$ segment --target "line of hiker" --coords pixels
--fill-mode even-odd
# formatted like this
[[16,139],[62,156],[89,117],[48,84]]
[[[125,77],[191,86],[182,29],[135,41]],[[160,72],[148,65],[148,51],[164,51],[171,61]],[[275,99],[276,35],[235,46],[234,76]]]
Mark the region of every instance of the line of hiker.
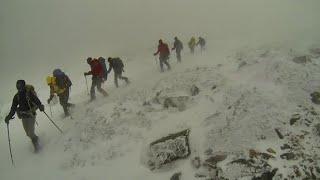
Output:
[[[164,43],[162,39],[160,39],[159,42],[157,49],[157,50],[154,54],[154,56],[157,56],[159,53],[159,57],[160,71],[163,72],[164,72],[163,64],[165,64],[166,65],[168,70],[172,69],[171,68],[171,67],[168,60],[170,59],[170,50],[167,43]],[[194,54],[194,51],[196,46],[200,46],[200,48],[201,52],[205,50],[205,48],[206,42],[204,38],[200,37],[199,38],[198,42],[196,42],[196,40],[193,36],[188,43],[188,45],[190,49],[191,54]],[[181,53],[183,49],[183,43],[177,38],[179,37],[174,37],[174,41],[173,46],[171,49],[172,51],[175,50],[177,60],[180,64],[182,58],[181,57]]]
[[[13,98],[11,109],[5,120],[8,130],[8,136],[10,151],[11,153],[11,149],[9,133],[9,121],[14,118],[14,114],[17,113],[18,118],[22,119],[22,123],[27,136],[31,139],[35,152],[39,152],[39,138],[35,133],[36,113],[37,109],[44,113],[48,118],[57,128],[61,133],[62,131],[50,118],[45,111],[45,107],[38,98],[33,86],[26,84],[24,80],[18,80],[16,83],[17,92]],[[113,69],[114,73],[114,83],[117,88],[119,88],[118,79],[124,80],[128,85],[130,82],[128,78],[122,75],[125,71],[123,61],[117,57],[113,58],[108,56],[108,69],[107,67],[105,58],[101,57],[97,58],[88,57],[86,60],[90,67],[90,71],[84,73],[85,78],[90,75],[92,76],[92,80],[90,92],[90,101],[96,100],[95,89],[97,89],[105,98],[109,94],[102,88],[102,84],[107,80],[109,74]],[[68,101],[69,99],[72,83],[69,77],[60,69],[55,69],[52,74],[46,78],[47,85],[49,86],[50,91],[50,95],[47,101],[49,105],[56,94],[59,98],[60,105],[62,106],[65,117],[70,116],[70,108],[76,106]],[[154,56],[159,55],[159,59],[161,72],[165,71],[163,65],[165,64],[170,71],[171,67],[168,61],[170,57],[170,51],[169,46],[160,39],[157,50],[154,54]],[[173,46],[171,50],[176,52],[176,57],[178,62],[181,63],[181,53],[183,49],[183,43],[175,36]],[[188,44],[191,52],[193,55],[195,46],[199,45],[202,52],[205,48],[205,41],[201,36],[196,44],[195,37],[192,37]]]

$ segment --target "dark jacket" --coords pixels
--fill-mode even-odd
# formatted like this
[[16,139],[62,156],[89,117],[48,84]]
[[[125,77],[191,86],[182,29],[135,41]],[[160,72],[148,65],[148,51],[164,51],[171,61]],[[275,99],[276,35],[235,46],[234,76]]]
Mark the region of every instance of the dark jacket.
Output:
[[174,43],[173,51],[175,49],[177,51],[181,51],[183,49],[183,45],[181,41],[179,40],[175,40]]
[[37,96],[32,93],[25,91],[24,92],[20,92],[15,95],[13,99],[11,109],[9,113],[8,117],[13,117],[16,111],[17,112],[26,112],[30,113],[31,112],[35,115],[35,109],[42,105],[41,101],[39,100]]
[[123,72],[124,65],[121,59],[119,58],[112,58],[110,62],[109,60],[109,68],[108,73],[110,73],[113,68],[115,73],[119,73]]

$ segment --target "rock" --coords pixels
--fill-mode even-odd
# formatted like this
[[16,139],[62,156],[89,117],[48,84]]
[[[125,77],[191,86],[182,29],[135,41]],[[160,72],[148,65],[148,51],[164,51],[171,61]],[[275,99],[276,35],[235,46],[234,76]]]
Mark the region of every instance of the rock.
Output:
[[284,145],[280,147],[282,151],[283,150],[290,149],[292,148],[287,144],[284,144]]
[[193,167],[197,169],[200,168],[201,164],[201,162],[200,157],[194,157],[196,158],[192,159],[191,163]]
[[156,168],[160,168],[161,166],[172,162],[176,160],[181,159],[188,157],[191,153],[189,145],[189,135],[190,131],[191,130],[187,129],[186,130],[163,137],[155,141],[150,144],[150,153],[152,157],[153,163],[154,163]]
[[190,90],[192,96],[194,96],[198,95],[200,91],[198,87],[196,85],[192,85],[191,89]]
[[238,69],[239,69],[247,65],[247,62],[243,61],[239,64]]
[[291,117],[290,121],[290,125],[292,125],[298,121],[301,117],[300,114],[295,114]]
[[189,97],[187,96],[179,96],[177,97],[166,97],[164,100],[163,104],[164,108],[175,107],[173,108],[178,108],[179,111],[182,111],[186,109],[186,104],[189,99]]
[[274,169],[271,171],[264,172],[260,177],[253,177],[252,180],[273,180],[273,178],[278,170],[276,167],[275,169]]
[[271,159],[275,159],[275,157],[267,153],[262,152],[261,154],[260,152],[260,154],[262,158],[267,160]]
[[254,167],[253,164],[254,164],[254,160],[250,159],[249,160],[241,158],[242,159],[238,159],[230,162],[230,164],[240,164],[244,165],[248,167]]
[[282,139],[285,137],[283,136],[278,128],[275,128],[275,130],[279,138]]
[[196,178],[204,178],[208,176],[203,174],[197,173],[195,175]]
[[181,174],[181,172],[176,172],[178,173],[173,174],[171,178],[169,179],[172,180],[180,180]]
[[267,151],[268,152],[274,154],[276,154],[276,151],[273,149],[272,148],[268,148]]
[[209,148],[204,152],[207,156],[212,155],[213,151],[211,148]]
[[209,158],[205,160],[205,163],[210,165],[212,166],[214,166],[219,162],[224,160],[228,157],[227,156],[226,154],[218,154],[220,155],[216,155]]
[[287,153],[285,153],[279,156],[283,159],[290,160],[293,160],[295,158],[295,154],[291,152]]
[[311,62],[311,61],[310,57],[306,56],[297,56],[299,57],[295,57],[291,60],[293,60],[293,62],[300,64],[305,64],[309,62]]
[[211,89],[212,90],[216,89],[218,87],[215,85],[213,85]]
[[314,126],[316,134],[319,136],[320,136],[320,123],[319,123]]
[[249,152],[249,157],[252,158],[258,158],[259,152],[253,149],[250,149]]
[[319,105],[320,103],[320,92],[314,92],[310,94],[311,97],[311,101],[315,104]]
[[320,57],[320,48],[312,48],[314,49],[310,49],[310,54],[311,52],[314,56],[315,54],[316,59],[318,57]]

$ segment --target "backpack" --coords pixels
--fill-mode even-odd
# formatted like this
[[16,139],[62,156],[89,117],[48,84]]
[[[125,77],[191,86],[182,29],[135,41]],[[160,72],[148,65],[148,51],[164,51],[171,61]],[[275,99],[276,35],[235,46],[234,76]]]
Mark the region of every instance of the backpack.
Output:
[[67,88],[71,87],[72,83],[68,76],[63,72],[61,70],[57,69],[58,70],[55,70],[53,74],[55,78],[55,82],[57,86],[61,89]]
[[123,69],[124,67],[123,61],[118,57],[113,59],[115,66],[120,68]]
[[167,44],[165,43],[163,43],[163,45],[165,48],[165,52],[168,57],[170,54],[170,50]]
[[31,93],[36,96],[37,96],[37,93],[35,91],[34,86],[27,84],[26,87],[27,96],[31,95],[29,94]]
[[107,70],[108,72],[107,67],[105,61],[106,60],[102,57],[101,56],[98,60],[101,65],[102,65],[103,69],[103,76],[104,74],[103,78],[106,80],[108,75]]
[[95,76],[102,78],[103,78],[105,73],[104,70],[103,66],[99,61],[98,59],[93,59],[90,64],[91,68],[92,75]]
[[[30,96],[31,94],[37,97],[37,94],[34,88],[34,86],[27,84],[25,85],[26,91],[26,98],[28,105],[30,109],[30,111],[29,115],[34,116],[36,111],[38,109],[38,105],[37,107],[33,102],[30,102]],[[19,118],[22,118],[23,117],[23,113],[18,110],[17,109],[17,114]],[[18,97],[18,102],[20,102],[20,97],[18,94],[17,99]]]

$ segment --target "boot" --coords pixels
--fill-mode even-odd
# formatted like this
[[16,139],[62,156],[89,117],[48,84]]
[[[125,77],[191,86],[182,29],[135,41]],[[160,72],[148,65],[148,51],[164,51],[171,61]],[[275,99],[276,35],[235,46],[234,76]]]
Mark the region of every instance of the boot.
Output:
[[32,139],[32,143],[34,147],[34,151],[35,153],[39,152],[40,148],[38,140],[38,137],[36,137]]

